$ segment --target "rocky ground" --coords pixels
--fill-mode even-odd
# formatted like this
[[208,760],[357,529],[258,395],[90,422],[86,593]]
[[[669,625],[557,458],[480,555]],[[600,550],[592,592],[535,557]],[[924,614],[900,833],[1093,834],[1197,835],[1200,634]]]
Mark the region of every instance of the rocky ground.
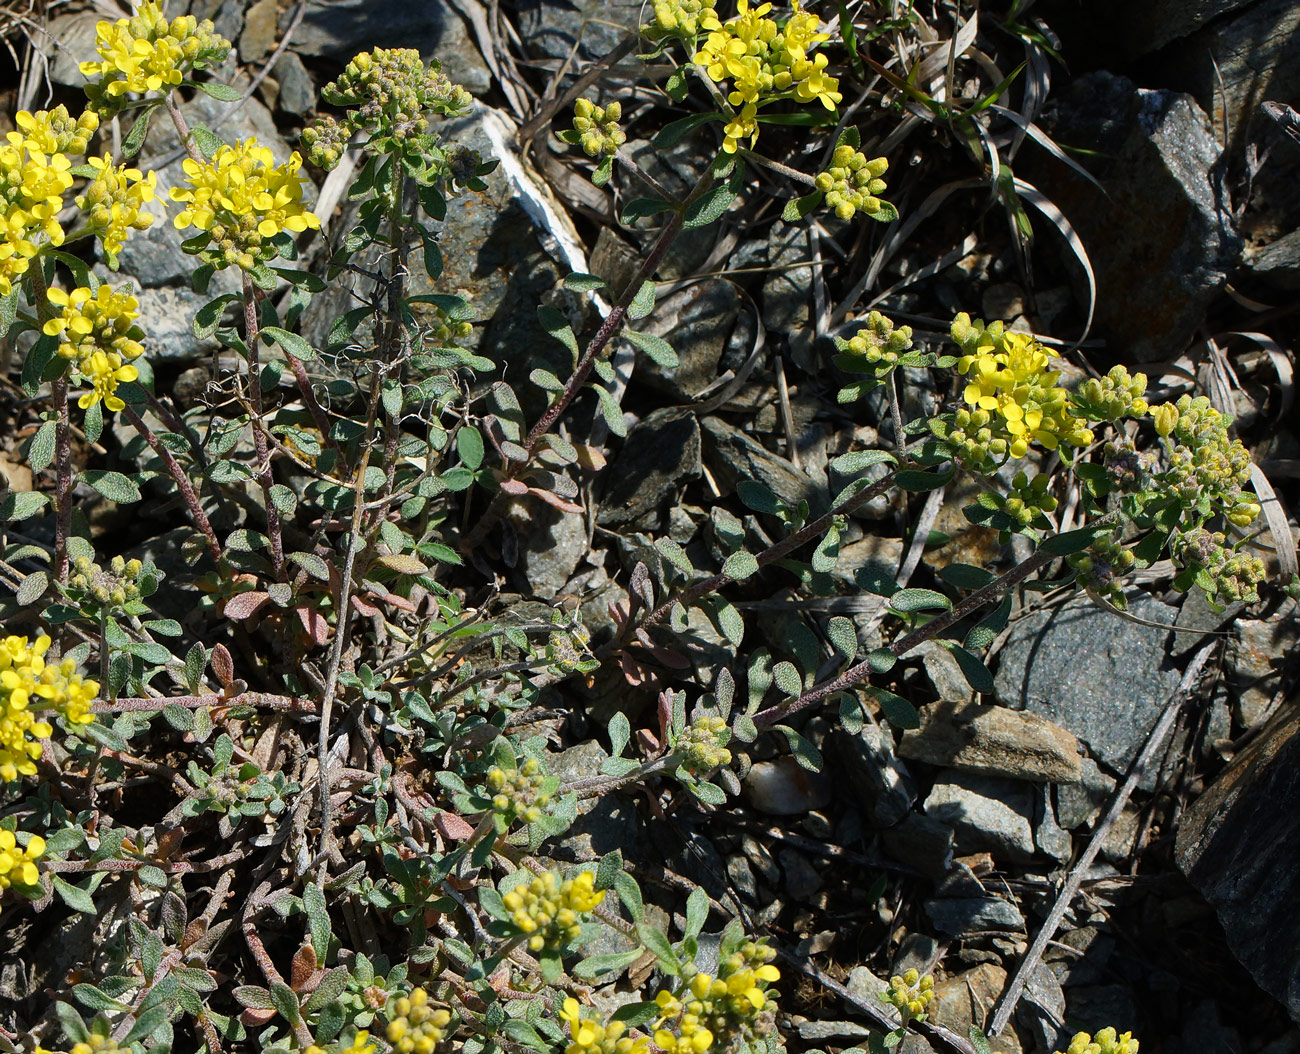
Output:
[[[935,646],[906,662],[894,687],[920,708],[920,727],[900,732],[881,722],[852,733],[817,715],[802,730],[828,760],[822,775],[799,769],[778,741],[759,740],[739,806],[707,814],[688,802],[613,795],[581,818],[557,853],[577,859],[619,848],[666,901],[697,882],[786,952],[783,1007],[790,1047],[838,1050],[866,1043],[860,1004],[875,1004],[882,978],[912,966],[937,975],[936,1022],[960,1034],[987,1021],[1085,850],[1095,850],[994,1051],[1061,1050],[1075,1027],[1133,1029],[1149,1052],[1300,1052],[1300,755],[1294,603],[1280,600],[1219,616],[1154,573],[1135,585],[1129,620],[1048,591],[1017,611],[997,646],[993,689],[977,698],[950,654]],[[587,496],[596,516],[521,508],[477,559],[525,604],[578,604],[599,641],[635,561],[655,558],[651,534],[706,548],[721,517],[745,515],[734,484],[758,478],[784,499],[822,504],[839,486],[828,460],[874,438],[880,406],[840,407],[821,337],[871,302],[937,343],[954,311],[1017,319],[1068,343],[1084,329],[1089,284],[1074,245],[1037,212],[1033,247],[1022,255],[986,185],[932,193],[979,172],[942,127],[929,127],[894,152],[891,198],[914,230],[901,244],[855,242],[852,229],[780,225],[775,195],[754,223],[680,241],[661,274],[673,283],[651,326],[683,357],[676,372],[618,359],[630,429],[622,442],[599,435],[610,463]],[[1095,277],[1096,307],[1080,354],[1103,370],[1116,361],[1146,370],[1172,392],[1196,385],[1230,408],[1294,531],[1299,457],[1292,380],[1300,271],[1300,126],[1285,105],[1300,107],[1300,5],[1293,0],[1150,0],[1145,4],[1061,1],[1032,5],[1062,57],[1033,51],[1024,81],[1044,90],[1036,126],[1087,164],[1094,185],[1032,143],[1017,156],[1015,172],[1066,215]],[[254,134],[284,155],[313,109],[316,92],[354,52],[378,45],[417,47],[475,94],[479,108],[448,137],[513,160],[491,176],[487,192],[456,201],[438,237],[448,267],[438,287],[471,300],[480,352],[520,378],[550,355],[533,313],[570,269],[620,275],[641,248],[640,232],[615,224],[609,199],[535,117],[585,73],[633,112],[648,99],[635,47],[607,63],[643,10],[630,0],[291,3],[193,0],[189,8],[238,45],[224,79],[258,88],[237,108],[197,95],[186,109],[228,139]],[[138,285],[159,385],[183,405],[202,396],[213,350],[192,335],[191,263],[169,221],[129,244],[122,270]],[[831,598],[739,591],[738,608],[754,616],[745,647],[785,647],[802,613],[836,611],[870,622],[852,572],[874,562],[893,571],[903,556],[908,509],[880,503],[849,524]],[[3,114],[55,97],[71,99],[105,4],[49,4],[24,65],[41,73],[9,77]],[[556,695],[563,766],[575,779],[596,769],[610,713],[653,704],[616,676]],[[931,547],[916,581],[955,561],[997,567],[1015,554],[960,514],[971,493],[955,486],[933,512]],[[126,524],[106,504],[91,513],[97,530],[123,532],[163,563],[174,509]],[[692,625],[698,679],[742,654],[703,617]],[[662,181],[679,184],[690,157],[651,154],[648,122],[632,122],[630,150]],[[159,121],[141,155],[165,185],[179,178],[178,144]],[[1108,806],[1174,699],[1176,719],[1115,816]],[[1005,50],[1004,3],[987,9],[977,46]],[[1205,677],[1179,694],[1189,662],[1212,640]],[[22,490],[17,454],[0,449],[0,473]],[[920,411],[936,399],[917,376],[904,397]],[[903,1052],[952,1049],[938,1036],[907,1038]],[[328,235],[347,229],[343,210],[324,218]],[[849,295],[871,261],[862,295]]]

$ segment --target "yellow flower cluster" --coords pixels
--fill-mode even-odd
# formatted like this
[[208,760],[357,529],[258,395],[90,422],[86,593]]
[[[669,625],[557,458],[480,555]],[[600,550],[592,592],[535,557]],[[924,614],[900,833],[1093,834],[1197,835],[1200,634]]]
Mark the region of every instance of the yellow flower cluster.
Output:
[[1075,401],[1076,407],[1082,415],[1092,420],[1113,422],[1125,417],[1143,417],[1149,408],[1144,396],[1149,381],[1144,373],[1130,375],[1125,367],[1117,364],[1102,378],[1087,378],[1079,387]]
[[633,1037],[626,1035],[627,1027],[623,1022],[615,1021],[603,1023],[582,1017],[580,1005],[575,998],[570,997],[565,999],[558,1017],[569,1024],[571,1041],[565,1050],[565,1054],[649,1054],[649,1039],[642,1037]]
[[605,892],[594,889],[595,874],[591,871],[582,871],[573,878],[561,881],[557,871],[548,871],[534,877],[532,881],[505,894],[503,901],[516,927],[529,936],[528,947],[535,952],[562,947],[579,937],[581,915],[591,911],[604,900]]
[[1064,1054],[1137,1054],[1139,1047],[1138,1041],[1132,1038],[1130,1031],[1118,1036],[1115,1029],[1109,1027],[1100,1031],[1094,1036],[1081,1032],[1076,1034]]
[[385,1031],[386,1038],[400,1054],[431,1054],[444,1037],[447,1028],[451,1021],[451,1013],[447,1010],[428,1007],[429,997],[425,988],[417,987],[408,994],[393,1001],[388,1011],[391,1015]]
[[19,111],[15,116],[16,131],[8,132],[6,137],[11,146],[24,146],[44,154],[68,154],[77,155],[85,153],[90,138],[99,127],[99,117],[92,111],[85,111],[75,121],[69,114],[65,106],[61,105],[52,110],[35,112]]
[[121,250],[130,230],[146,230],[153,223],[154,215],[142,208],[156,199],[157,174],[151,170],[147,175],[125,164],[114,166],[111,155],[106,154],[102,157],[90,157],[87,162],[96,170],[96,176],[76,199],[77,206],[86,212],[91,231],[100,240],[111,263]]
[[750,10],[748,0],[738,0],[738,15],[723,24],[714,13],[702,15],[698,24],[709,32],[704,44],[692,58],[716,84],[731,79],[728,102],[739,109],[724,129],[724,151],[734,153],[746,138],[752,147],[759,135],[757,112],[762,105],[780,98],[792,98],[803,103],[817,101],[832,112],[842,100],[837,79],[826,74],[827,59],[822,53],[809,58],[808,51],[830,37],[821,31],[818,16],[801,11],[797,0],[790,18],[782,25],[765,16],[772,10],[771,2]]
[[705,19],[718,20],[712,3],[707,0],[654,0],[653,7],[654,21],[641,28],[651,37],[677,36],[691,40],[697,35]]
[[57,288],[50,288],[47,295],[51,303],[62,308],[61,314],[47,321],[42,329],[46,335],[61,337],[58,353],[75,364],[76,369],[92,386],[92,390],[82,395],[78,404],[84,409],[102,400],[109,411],[120,411],[125,404],[115,393],[119,383],[136,380],[139,370],[129,362],[143,354],[142,331],[133,323],[139,312],[137,299],[125,292],[115,292],[102,284],[95,292],[86,287],[79,287],[69,293]]
[[213,23],[206,19],[201,22],[189,15],[168,20],[155,0],[148,0],[133,17],[120,19],[115,22],[102,21],[97,24],[96,49],[101,60],[80,63],[81,73],[95,82],[85,88],[92,104],[110,112],[126,93],[142,94],[166,90],[180,84],[187,69],[223,61],[230,49],[230,43],[214,33]]
[[506,770],[498,767],[491,770],[486,777],[486,786],[491,795],[493,809],[509,822],[517,818],[528,824],[537,823],[542,817],[543,811],[550,803],[550,795],[542,792],[545,778],[536,759],[528,758],[515,770]]
[[[336,1054],[372,1054],[376,1049],[376,1044],[369,1042],[369,1030],[358,1030],[355,1035],[351,1044],[346,1047],[340,1045],[333,1048]],[[314,1043],[303,1049],[303,1054],[330,1054],[329,1048],[324,1048]]]
[[928,974],[923,976],[915,969],[910,969],[901,975],[896,975],[891,978],[889,986],[880,996],[882,1001],[895,1007],[903,1015],[904,1023],[910,1020],[924,1020],[928,1007],[934,996],[934,978]]
[[826,204],[833,208],[840,219],[848,221],[860,211],[868,215],[880,213],[885,203],[878,197],[886,190],[886,183],[881,177],[888,168],[888,160],[883,157],[868,159],[864,153],[847,144],[842,144],[835,149],[828,169],[817,174],[814,180],[815,189],[824,192]]
[[1092,431],[1069,411],[1067,391],[1058,385],[1059,371],[1049,370],[1050,358],[1041,344],[1030,334],[1007,331],[998,322],[986,328],[981,321],[972,326],[968,315],[959,313],[951,328],[953,337],[966,353],[958,359],[958,370],[969,378],[963,394],[971,420],[961,428],[969,433],[970,428],[989,430],[988,452],[1018,458],[1026,455],[1031,440],[1053,451],[1062,443],[1077,447],[1085,446],[1093,440]]
[[[767,986],[780,978],[779,970],[770,963],[776,952],[762,943],[748,942],[720,964],[717,978],[705,973],[696,973],[679,994],[665,989],[657,994],[655,1001],[660,1010],[653,1041],[665,1054],[706,1054],[709,1050],[726,1051],[738,1039],[750,1040],[756,1035],[770,1030],[775,994]],[[664,1026],[675,1022],[675,1030]]]
[[16,144],[12,141],[0,148],[0,294],[9,295],[13,281],[26,272],[39,247],[34,239],[43,233],[51,245],[63,244],[65,234],[57,218],[64,205],[63,196],[72,185],[71,162],[66,154],[48,154],[23,141]]
[[68,1054],[112,1054],[123,1049],[112,1037],[92,1033],[85,1042],[75,1043]]
[[223,144],[211,160],[201,163],[188,158],[182,166],[191,189],[175,187],[169,192],[172,200],[183,203],[185,207],[174,219],[175,228],[184,230],[192,225],[208,235],[208,259],[220,268],[235,264],[251,270],[258,260],[270,259],[276,252],[268,241],[283,231],[300,232],[320,228],[320,220],[303,206],[302,157],[295,151],[283,165],[276,165],[271,151],[251,137],[232,146]]
[[34,761],[41,755],[40,740],[53,734],[50,724],[35,717],[36,712],[53,709],[75,724],[86,724],[94,720],[89,708],[99,689],[99,683],[82,679],[71,657],[48,665],[43,658],[51,643],[51,638],[43,634],[30,644],[26,637],[9,636],[0,641],[0,781],[9,782],[36,772]]
[[39,883],[39,874],[36,862],[45,852],[45,840],[37,835],[31,836],[26,847],[18,845],[15,833],[6,829],[0,829],[0,892],[13,885],[34,886]]

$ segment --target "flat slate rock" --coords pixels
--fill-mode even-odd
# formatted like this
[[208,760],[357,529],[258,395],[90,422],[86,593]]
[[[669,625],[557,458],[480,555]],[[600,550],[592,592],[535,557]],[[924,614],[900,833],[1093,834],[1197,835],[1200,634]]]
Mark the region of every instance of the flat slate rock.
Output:
[[[1168,658],[1171,632],[1160,627],[1174,624],[1177,610],[1144,596],[1131,601],[1129,612],[1141,620],[1160,624],[1153,627],[1125,620],[1098,607],[1086,597],[1075,599],[1057,609],[1035,612],[1015,624],[1002,651],[995,681],[997,699],[1005,705],[1039,714],[1084,742],[1101,766],[1120,774],[1127,770],[1178,684],[1182,673]],[[1156,776],[1151,766],[1141,785],[1149,790]]]
[[1022,780],[1071,783],[1080,780],[1082,769],[1076,737],[1035,713],[967,702],[941,701],[920,708],[921,728],[905,731],[898,749],[902,757],[971,772]]
[[1294,1020],[1300,1023],[1300,915],[1295,910],[1300,897],[1300,708],[1292,707],[1269,724],[1234,760],[1183,816],[1176,839],[1175,858],[1180,869],[1218,912],[1229,947],[1262,988],[1282,1002]]

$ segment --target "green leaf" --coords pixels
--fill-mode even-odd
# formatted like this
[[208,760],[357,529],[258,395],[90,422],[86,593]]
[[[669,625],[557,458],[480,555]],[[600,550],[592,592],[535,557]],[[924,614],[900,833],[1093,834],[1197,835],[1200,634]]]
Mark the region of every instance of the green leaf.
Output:
[[897,460],[894,455],[882,450],[865,450],[847,453],[836,458],[831,462],[831,466],[836,472],[846,475],[859,473],[872,466],[883,463],[897,464]]
[[1055,535],[1045,539],[1039,545],[1039,551],[1057,556],[1066,556],[1086,549],[1098,539],[1114,532],[1115,528],[1112,523],[1099,526],[1086,527]]
[[881,201],[879,210],[873,213],[869,212],[865,213],[866,216],[878,222],[886,223],[895,221],[900,217],[896,207],[892,203],[885,201]]
[[57,874],[52,876],[53,887],[63,902],[70,908],[80,913],[93,915],[97,914],[97,909],[89,892],[82,888],[71,884]]
[[473,471],[477,471],[482,464],[485,450],[484,443],[481,433],[475,428],[471,426],[461,427],[457,433],[457,451],[461,461],[466,467]]
[[914,705],[905,699],[884,689],[872,687],[867,690],[877,700],[886,719],[893,726],[904,730],[917,729],[921,726],[920,716]]
[[759,571],[759,565],[756,558],[746,550],[739,550],[731,555],[724,564],[722,572],[737,581],[743,581]]
[[137,485],[129,478],[120,472],[88,469],[82,472],[81,478],[94,489],[106,498],[118,503],[127,503],[141,500],[142,495]]
[[324,893],[313,881],[307,881],[303,891],[303,903],[308,919],[312,946],[319,962],[324,962],[328,951],[332,931]]
[[193,83],[196,88],[213,98],[225,102],[237,102],[241,97],[241,93],[233,87],[222,83],[205,81],[194,81]]
[[186,685],[192,694],[198,694],[202,683],[201,679],[207,663],[207,653],[202,643],[196,642],[187,652],[185,662],[185,675]]
[[55,454],[55,444],[57,428],[57,423],[53,420],[48,420],[43,423],[32,438],[29,444],[27,455],[28,464],[33,473],[40,473],[53,462]]
[[977,1054],[992,1054],[990,1045],[987,1039],[977,1025],[972,1024],[969,1029],[968,1033],[968,1037]]
[[680,975],[680,965],[668,939],[661,931],[654,927],[645,923],[637,923],[636,932],[643,946],[654,954],[663,972],[675,976]]
[[715,112],[693,114],[665,125],[654,137],[652,142],[657,150],[665,150],[674,146],[692,131],[708,123],[725,121],[725,117]]
[[300,567],[310,575],[320,581],[330,581],[329,568],[324,559],[314,553],[302,552],[292,552],[287,555],[287,559]]
[[635,320],[647,316],[654,308],[656,293],[655,282],[646,279],[641,286],[627,309],[627,318]]
[[83,420],[83,429],[86,439],[90,443],[97,443],[102,433],[103,423],[103,409],[102,402],[96,401],[86,409]]
[[944,486],[952,480],[956,473],[956,467],[945,472],[927,472],[915,470],[903,470],[898,472],[895,477],[895,483],[901,488],[910,492],[925,492],[935,490]]
[[307,340],[303,337],[276,326],[266,326],[261,331],[261,335],[277,344],[288,354],[304,362],[313,360],[316,356],[315,351]]
[[630,738],[630,724],[628,718],[621,712],[616,712],[610,720],[607,727],[611,743],[611,755],[617,757],[621,755]]
[[549,305],[540,305],[537,310],[537,318],[545,330],[568,349],[575,363],[579,356],[579,346],[575,335],[567,320],[563,314]]
[[292,1024],[296,1026],[301,1019],[298,998],[290,987],[282,982],[273,980],[269,983],[271,997],[277,1011]]
[[644,333],[628,330],[624,330],[624,337],[646,354],[654,363],[664,368],[676,368],[679,364],[679,358],[677,354],[667,341],[659,337]]
[[57,338],[42,334],[27,352],[23,362],[21,381],[24,391],[33,398],[37,396],[40,387],[44,380],[53,379],[64,372],[65,363],[56,356],[58,343]]
[[787,202],[782,211],[781,218],[785,223],[794,223],[800,221],[818,207],[822,201],[824,196],[820,190],[814,190],[813,192]]
[[749,508],[754,511],[770,515],[778,515],[784,510],[784,503],[765,485],[755,480],[741,480],[736,485],[736,491],[742,502]]
[[897,662],[897,658],[889,648],[881,647],[874,650],[868,654],[867,661],[874,672],[881,673],[889,672]]
[[919,611],[934,610],[946,611],[952,608],[951,600],[943,594],[933,590],[918,588],[904,588],[890,596],[890,606],[898,613],[911,613]]
[[194,143],[202,154],[210,160],[216,154],[223,144],[222,140],[208,128],[202,125],[196,124],[190,126],[191,137]]
[[859,645],[856,628],[852,620],[843,616],[833,616],[829,621],[826,628],[827,635],[836,651],[847,660],[852,661],[856,656]]
[[717,220],[724,215],[736,197],[735,180],[730,181],[709,191],[689,203],[684,211],[682,227],[686,230],[705,226]]
[[947,565],[939,571],[939,576],[947,583],[957,588],[974,591],[979,589],[995,579],[995,575],[986,569],[973,565],[958,562]]
[[214,334],[219,326],[227,304],[231,302],[240,300],[240,295],[233,293],[226,293],[215,298],[206,303],[196,311],[192,327],[195,337],[201,340],[208,338]]
[[620,215],[620,222],[626,226],[633,226],[638,219],[674,210],[675,206],[671,203],[660,199],[643,197],[631,200],[624,207]]
[[1012,606],[1011,595],[1004,596],[998,606],[969,631],[964,642],[964,647],[973,651],[988,647],[1007,624]]
[[121,152],[121,159],[128,159],[134,156],[141,148],[145,140],[151,120],[157,106],[161,104],[161,99],[145,108],[122,141]]
[[792,754],[799,766],[809,771],[820,772],[824,765],[823,757],[817,749],[809,740],[785,725],[775,725],[772,730],[781,732],[786,738]]
[[641,892],[635,879],[625,871],[620,871],[615,877],[614,886],[622,903],[627,910],[632,921],[640,924],[644,919],[644,906]]
[[611,392],[598,385],[594,385],[599,401],[602,414],[611,433],[621,438],[626,437],[627,433],[626,425],[622,411]]
[[982,661],[975,655],[960,645],[952,644],[948,649],[954,656],[967,682],[974,691],[981,694],[992,694],[995,688],[992,676]]
[[614,159],[612,155],[606,155],[599,163],[592,173],[590,178],[593,185],[597,187],[603,187],[608,183],[613,171]]
[[605,280],[596,275],[582,272],[572,272],[564,278],[564,287],[568,290],[576,292],[589,292],[607,287]]
[[797,669],[790,661],[780,661],[773,669],[773,677],[779,689],[789,698],[797,698],[803,693],[803,678]]
[[618,972],[638,960],[643,953],[639,947],[627,951],[594,955],[584,959],[577,963],[571,971],[574,976],[583,980],[594,980],[608,974]]
[[129,1006],[110,996],[94,985],[87,983],[80,983],[73,986],[72,993],[77,1000],[84,1006],[93,1011],[104,1011],[116,1013],[123,1013],[129,1010]]

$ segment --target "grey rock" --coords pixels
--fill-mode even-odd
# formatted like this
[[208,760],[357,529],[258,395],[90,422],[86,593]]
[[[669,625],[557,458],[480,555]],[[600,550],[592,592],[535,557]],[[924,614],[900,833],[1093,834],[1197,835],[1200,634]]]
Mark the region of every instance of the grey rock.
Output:
[[1227,659],[1227,682],[1234,695],[1238,719],[1243,726],[1254,725],[1271,701],[1280,684],[1282,666],[1288,653],[1294,648],[1297,635],[1296,622],[1282,612],[1263,620],[1240,619],[1235,624],[1236,638],[1229,647]]
[[[969,970],[936,983],[934,1000],[930,1009],[930,1020],[964,1037],[972,1024],[986,1025],[1006,984],[1008,974],[1002,967],[987,962]],[[1014,1026],[1009,1026],[1002,1034],[989,1040],[990,1050],[996,1054],[1021,1054],[1023,1047]]]
[[52,83],[80,88],[87,83],[87,77],[80,72],[79,65],[82,61],[98,60],[95,48],[97,23],[106,19],[103,12],[92,9],[73,12],[61,11],[48,20],[46,33],[33,34],[32,38],[48,60],[48,75]]
[[741,847],[742,851],[750,863],[758,872],[760,877],[770,886],[775,887],[780,879],[780,870],[768,847],[750,835],[745,833],[741,838]]
[[1248,251],[1244,260],[1245,265],[1253,275],[1282,290],[1300,289],[1300,229],[1289,233],[1253,251]]
[[[1169,631],[1122,620],[1099,608],[1084,596],[1051,611],[1038,611],[1015,624],[1002,651],[995,681],[997,698],[1005,705],[1038,713],[1084,742],[1095,759],[1114,772],[1123,772],[1135,756],[1179,682],[1181,672],[1166,661]],[[1175,621],[1176,610],[1144,596],[1130,603],[1130,613],[1146,621],[1168,626]],[[1149,768],[1141,785],[1150,790],[1156,776]]]
[[995,319],[1009,321],[1024,313],[1025,309],[1025,296],[1023,288],[1015,283],[996,283],[986,287],[981,296],[982,316],[990,321]]
[[238,38],[238,46],[240,61],[248,63],[262,61],[272,50],[276,43],[279,6],[277,0],[256,0],[245,12],[243,29]]
[[758,898],[758,888],[756,879],[749,861],[742,854],[735,854],[727,858],[727,876],[730,883],[740,895],[750,902],[756,902]]
[[1139,1030],[1139,1017],[1130,987],[1125,985],[1103,985],[1072,987],[1069,994],[1070,1020],[1078,1022],[1081,1029],[1094,1033],[1105,1026],[1113,1027],[1120,1033]]
[[1188,1014],[1182,1029],[1182,1043],[1185,1050],[1195,1049],[1200,1054],[1235,1054],[1245,1048],[1240,1031],[1224,1024],[1220,1017],[1218,1006],[1212,1001],[1197,1000]]
[[804,855],[792,849],[783,849],[778,854],[778,860],[783,870],[785,879],[785,889],[789,896],[796,900],[807,900],[820,889],[823,883],[822,878]]
[[807,1020],[799,1022],[798,1031],[800,1039],[805,1041],[818,1042],[830,1040],[864,1040],[873,1035],[872,1030],[863,1025],[849,1021],[836,1021]]
[[696,416],[669,406],[653,412],[631,430],[607,473],[608,488],[600,505],[598,521],[602,527],[618,527],[635,524],[651,514],[656,519],[678,500],[681,486],[701,475],[701,432]]
[[1040,960],[1029,973],[1017,1013],[1022,1033],[1036,1037],[1038,1049],[1054,1051],[1065,1049],[1072,1037],[1072,1030],[1065,1029],[1066,999],[1058,979],[1049,967]]
[[903,974],[910,969],[915,969],[921,974],[929,973],[942,955],[942,947],[939,941],[928,934],[917,932],[910,932],[903,937],[893,959],[891,975]]
[[281,55],[274,68],[274,74],[279,86],[277,104],[280,110],[296,116],[304,116],[313,112],[317,105],[317,88],[314,80],[297,54],[291,50]]
[[817,517],[829,509],[826,491],[787,460],[772,453],[739,429],[718,417],[710,416],[701,420],[705,458],[718,483],[730,491],[742,480],[756,480],[764,484],[786,503],[795,504],[804,499],[808,500],[812,515]]
[[771,333],[784,336],[789,340],[796,362],[803,366],[811,365],[805,359],[811,344],[809,320],[811,311],[812,267],[806,263],[810,257],[808,234],[804,224],[773,224],[769,233],[767,254],[770,271],[762,287],[763,323]]
[[1052,116],[1043,118],[1055,139],[1098,152],[1108,159],[1091,166],[1107,194],[1072,173],[1054,174],[1052,198],[1073,223],[1089,254],[1098,282],[1096,329],[1142,363],[1171,356],[1192,335],[1240,254],[1241,244],[1216,186],[1216,173],[1222,152],[1205,114],[1189,94],[1139,89],[1131,82],[1103,71],[1079,77],[1058,99]]
[[855,572],[860,568],[868,568],[872,571],[892,578],[896,573],[903,557],[904,546],[902,540],[868,533],[863,539],[841,546],[838,562],[830,575],[848,592],[854,594],[862,592],[856,583]]
[[969,772],[1033,781],[1074,782],[1080,778],[1081,766],[1076,738],[1039,715],[998,706],[944,700],[921,707],[921,728],[904,732],[898,751],[904,757]]
[[201,341],[193,334],[192,323],[195,312],[210,300],[215,293],[198,294],[187,288],[169,286],[160,288],[134,289],[141,317],[148,320],[146,350],[151,360],[177,362],[192,361],[207,353],[215,344],[211,341]]
[[513,3],[515,24],[527,50],[536,57],[572,61],[576,57],[585,60],[601,59],[617,46],[627,33],[636,31],[643,19],[643,7],[639,0],[517,0]]
[[1091,825],[1099,818],[1102,809],[1110,799],[1117,784],[1116,780],[1102,771],[1092,758],[1084,757],[1081,761],[1081,772],[1079,782],[1058,785],[1056,789],[1056,818],[1060,826],[1068,830]]
[[[638,820],[635,803],[622,795],[610,794],[579,802],[577,819],[557,844],[564,858],[580,862],[591,862],[619,847],[627,854],[651,852],[644,825]],[[550,756],[548,763],[550,772],[561,779],[561,793],[572,784],[596,774],[609,754],[594,739]]]
[[550,600],[564,587],[589,549],[585,516],[578,513],[563,512],[535,498],[521,498],[514,502],[508,515],[519,536],[521,544],[520,568],[532,593],[541,599]]
[[933,641],[926,641],[919,651],[925,672],[941,700],[964,702],[972,697],[973,691],[952,652]]
[[227,0],[191,0],[189,12],[199,19],[208,19],[213,22],[215,31],[224,38],[233,42],[240,36],[244,18],[244,5],[240,3],[232,3]]
[[1040,851],[1061,863],[1068,863],[1072,856],[1073,844],[1071,835],[1058,824],[1052,805],[1050,789],[1045,786],[1039,788],[1035,801],[1035,844]]
[[883,831],[881,836],[883,847],[890,858],[932,878],[941,877],[951,866],[954,847],[954,836],[951,826],[919,813],[909,812],[900,823]]
[[333,0],[328,4],[311,4],[293,37],[293,48],[302,55],[348,61],[357,53],[377,47],[416,48],[426,60],[436,58],[449,78],[476,94],[484,92],[490,87],[491,75],[474,40],[453,5],[445,0],[423,0],[413,3],[374,4],[368,0]]
[[1262,988],[1283,1003],[1295,1021],[1300,1022],[1300,921],[1294,907],[1300,895],[1300,712],[1293,709],[1276,717],[1243,749],[1183,817],[1176,838],[1175,862],[1218,913],[1229,946]]
[[[1136,5],[1120,0],[1094,0],[1086,8],[1068,4],[1057,5],[1053,11],[1052,26],[1055,31],[1085,47],[1089,43],[1104,44],[1109,58],[1118,65],[1156,51],[1173,42],[1187,37],[1224,15],[1249,5],[1254,0],[1148,0]],[[1192,50],[1186,44],[1177,49],[1180,54]],[[1124,27],[1122,34],[1112,31],[1117,24]]]
[[1021,862],[1031,860],[1035,852],[1033,829],[1033,794],[1031,788],[1020,782],[960,772],[946,772],[936,783],[924,805],[926,815],[953,828],[959,854],[988,851],[1000,859]]
[[1057,975],[1062,984],[1073,986],[1099,984],[1107,975],[1110,959],[1115,949],[1115,938],[1093,926],[1085,926],[1060,934],[1057,942],[1075,951],[1060,950],[1049,947],[1044,956],[1044,960]]
[[871,1001],[873,1006],[878,999],[880,994],[888,988],[888,983],[875,975],[871,970],[864,966],[853,966],[846,981],[846,986],[857,998]]
[[740,311],[740,295],[732,283],[719,278],[692,283],[659,301],[644,331],[663,338],[675,349],[680,361],[676,367],[663,368],[644,356],[638,358],[637,375],[652,387],[671,396],[677,401],[690,401],[717,378],[721,359]]
[[750,805],[761,812],[771,815],[799,815],[811,809],[822,808],[830,803],[832,796],[831,780],[823,774],[811,772],[801,767],[792,757],[783,756],[771,761],[761,761],[753,765],[742,783],[743,794]]
[[900,822],[909,814],[917,792],[913,781],[905,766],[896,757],[892,735],[885,727],[867,723],[857,734],[837,734],[834,741],[842,756],[850,784],[861,798],[863,812],[876,826],[889,828]]

